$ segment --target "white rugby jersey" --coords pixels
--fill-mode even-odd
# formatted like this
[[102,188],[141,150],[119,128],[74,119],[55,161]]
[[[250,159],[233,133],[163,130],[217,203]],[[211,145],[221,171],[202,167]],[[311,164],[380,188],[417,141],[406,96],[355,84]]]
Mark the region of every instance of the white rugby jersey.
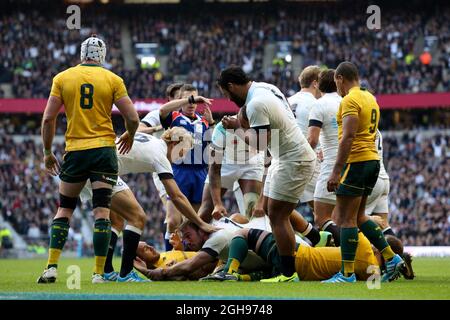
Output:
[[[260,152],[246,144],[243,140],[232,132],[232,130],[226,130],[223,126],[221,120],[214,128],[211,141],[211,146],[217,150],[223,151],[223,157],[222,164],[238,164],[242,165],[249,164],[257,164],[263,166],[264,164],[264,152]],[[233,118],[237,118],[237,116],[233,116]]]
[[377,149],[380,159],[380,167],[379,178],[384,179],[389,179],[389,177],[385,169],[385,168],[383,160],[383,139],[380,131],[377,129],[376,135],[376,139],[375,141]]
[[117,153],[119,168],[119,175],[122,175],[130,173],[151,173],[156,172],[161,178],[161,174],[168,174],[173,175],[172,166],[167,157],[167,145],[163,140],[155,138],[151,135],[140,132],[136,133],[133,146],[129,153],[124,155]]
[[339,141],[338,140],[338,127],[336,119],[336,115],[342,98],[335,92],[333,93],[327,93],[317,100],[316,106],[310,111],[308,123],[317,121],[319,126],[321,125],[321,130],[319,140],[323,154],[323,163],[330,163],[334,164],[337,154]]
[[245,104],[247,107],[247,115],[249,122],[251,128],[269,126],[271,130],[271,139],[268,148],[274,160],[291,161],[313,161],[316,157],[315,153],[307,141],[300,128],[296,123],[294,115],[286,98],[276,86],[267,83],[259,82],[253,82],[249,90]]
[[288,100],[291,106],[295,111],[296,121],[302,132],[305,137],[309,136],[308,135],[309,119],[309,115],[311,111],[315,105],[317,100],[312,93],[308,92],[299,92],[288,98]]
[[[158,108],[158,110],[154,110],[148,113],[147,114],[141,121],[143,123],[150,127],[155,127],[161,125],[159,110]],[[162,135],[164,131],[165,130],[161,130],[154,132],[152,135],[157,138],[160,138]]]

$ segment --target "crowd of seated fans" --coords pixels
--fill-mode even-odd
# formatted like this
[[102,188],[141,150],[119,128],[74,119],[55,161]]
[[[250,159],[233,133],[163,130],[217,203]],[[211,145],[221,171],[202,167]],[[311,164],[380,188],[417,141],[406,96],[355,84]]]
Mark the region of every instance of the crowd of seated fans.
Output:
[[[165,85],[181,77],[187,82],[192,82],[204,96],[221,97],[215,84],[219,71],[230,64],[240,64],[255,80],[273,83],[289,95],[298,90],[297,75],[290,63],[280,61],[269,68],[263,69],[264,48],[267,44],[288,41],[292,41],[292,53],[300,55],[304,65],[316,64],[334,67],[341,61],[350,60],[360,67],[362,80],[373,91],[380,94],[397,93],[445,91],[450,89],[450,28],[445,18],[450,14],[448,6],[415,6],[385,9],[382,13],[381,30],[369,30],[366,24],[367,14],[363,5],[346,6],[338,4],[287,7],[262,5],[257,8],[244,6],[238,11],[226,7],[204,6],[200,15],[196,6],[180,10],[166,9],[156,10],[151,6],[141,6],[138,10],[126,8],[119,10],[82,10],[82,30],[68,30],[65,25],[67,16],[61,6],[38,7],[4,10],[0,15],[0,82],[12,82],[14,96],[22,98],[40,98],[48,96],[52,77],[58,72],[79,62],[79,44],[93,31],[105,39],[108,46],[106,67],[123,77],[132,98],[163,97]],[[157,68],[141,69],[136,60],[137,70],[125,70],[122,53],[121,32],[125,23],[129,29],[133,43],[144,42],[155,42],[160,45],[158,55],[166,55],[168,63],[164,73]],[[434,39],[437,51],[430,64],[424,64],[420,59],[420,52],[414,52],[415,40],[419,38]],[[433,48],[433,44],[425,41],[423,47]]]
[[[450,182],[450,134],[442,129],[429,138],[419,131],[410,131],[404,134],[393,134],[387,131],[384,135],[384,162],[391,179],[390,206],[390,221],[394,231],[400,236],[406,245],[450,245],[450,196],[448,186]],[[33,132],[32,124],[28,123],[30,129],[22,130],[26,125],[18,124],[6,117],[0,120],[0,179],[2,183],[0,187],[0,211],[4,218],[12,224],[18,233],[31,240],[48,237],[48,227],[56,211],[58,200],[58,180],[46,174],[42,162],[42,147],[39,137],[27,135],[23,141],[15,141],[21,132]],[[124,177],[139,202],[147,214],[147,222],[143,239],[162,247],[165,212],[156,191],[150,174],[133,174]],[[237,205],[232,194],[227,194],[225,204],[230,213],[238,212]],[[81,225],[79,218],[72,222],[73,235],[80,233]],[[64,145],[55,143],[55,152],[58,159],[62,159]],[[89,205],[81,205],[81,211],[85,218],[91,214]],[[76,242],[71,242],[72,248],[76,249]]]

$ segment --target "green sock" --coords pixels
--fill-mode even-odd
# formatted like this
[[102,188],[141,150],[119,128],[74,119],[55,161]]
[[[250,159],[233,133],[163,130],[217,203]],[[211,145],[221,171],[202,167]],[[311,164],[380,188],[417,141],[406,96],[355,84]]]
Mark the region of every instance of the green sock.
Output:
[[94,272],[102,275],[104,271],[104,267],[109,246],[110,239],[111,235],[111,222],[106,219],[96,219],[94,226],[93,240],[94,252],[96,259],[95,267]]
[[57,268],[58,261],[62,250],[64,246],[67,239],[69,228],[69,218],[57,218],[53,220],[51,227],[49,246],[49,253],[47,267],[48,268],[54,267]]
[[348,276],[354,273],[354,264],[356,252],[358,244],[358,230],[357,226],[352,228],[341,228],[340,242],[341,246],[342,264],[341,272],[342,272],[344,276]]
[[386,260],[390,260],[394,254],[391,249],[384,236],[380,227],[372,220],[369,219],[359,227],[362,232],[368,239],[383,255]]
[[240,265],[246,257],[248,252],[248,247],[247,240],[242,237],[238,236],[233,238],[230,245],[229,252],[229,257],[225,266],[224,269],[227,273],[237,272]]

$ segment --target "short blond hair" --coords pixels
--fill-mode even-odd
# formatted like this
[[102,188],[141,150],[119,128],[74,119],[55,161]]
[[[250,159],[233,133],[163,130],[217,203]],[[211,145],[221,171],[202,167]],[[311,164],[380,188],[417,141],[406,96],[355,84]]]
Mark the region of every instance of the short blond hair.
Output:
[[308,66],[302,70],[302,71],[299,76],[300,87],[303,89],[304,88],[309,88],[313,82],[314,81],[318,81],[319,74],[321,70],[319,66],[315,65],[311,65],[313,66]]
[[186,149],[192,149],[193,147],[193,138],[191,134],[185,129],[181,127],[172,127],[164,132],[161,137],[161,139],[167,142],[179,142],[176,144],[182,144],[182,147]]

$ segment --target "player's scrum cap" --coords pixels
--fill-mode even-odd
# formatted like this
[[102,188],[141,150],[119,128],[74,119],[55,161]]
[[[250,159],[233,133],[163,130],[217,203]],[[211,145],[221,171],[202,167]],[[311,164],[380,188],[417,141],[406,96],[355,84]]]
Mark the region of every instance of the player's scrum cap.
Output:
[[102,64],[105,62],[106,52],[106,46],[103,40],[97,38],[96,34],[94,34],[85,40],[81,45],[81,54],[80,52],[81,61],[88,60],[92,60]]

